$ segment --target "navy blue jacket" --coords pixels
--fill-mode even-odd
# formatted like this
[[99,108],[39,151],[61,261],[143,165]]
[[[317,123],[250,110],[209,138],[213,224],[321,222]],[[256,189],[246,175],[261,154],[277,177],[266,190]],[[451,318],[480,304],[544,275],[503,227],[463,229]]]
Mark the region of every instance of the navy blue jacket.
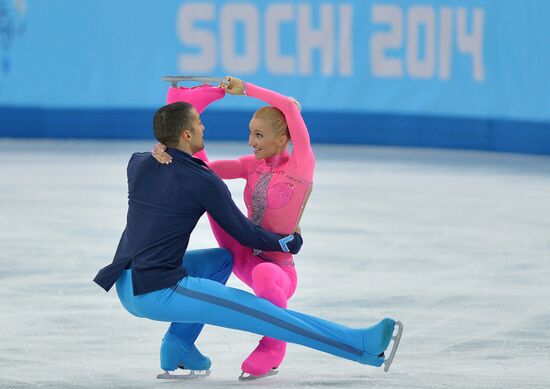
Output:
[[[99,271],[94,280],[99,285],[108,291],[125,269],[132,267],[133,293],[137,295],[173,286],[186,275],[182,262],[192,232],[201,216],[207,211],[221,227],[243,245],[266,251],[285,251],[286,245],[278,242],[286,236],[273,233],[256,226],[243,215],[232,199],[227,187],[219,177],[208,168],[202,161],[176,149],[168,148],[167,152],[172,156],[173,162],[168,165],[159,164],[149,153],[136,153],[132,155],[127,168],[129,194],[127,222],[112,263]],[[303,241],[299,235],[295,234],[295,239],[287,245],[291,252],[298,252]]]

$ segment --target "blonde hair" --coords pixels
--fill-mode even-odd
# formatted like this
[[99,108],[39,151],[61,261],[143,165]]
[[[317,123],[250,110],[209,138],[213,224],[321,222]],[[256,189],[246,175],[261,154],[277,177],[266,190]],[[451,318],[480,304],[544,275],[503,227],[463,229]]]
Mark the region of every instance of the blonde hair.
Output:
[[277,136],[286,135],[290,141],[290,135],[285,117],[283,113],[277,108],[271,106],[267,106],[261,108],[257,110],[253,116],[253,118],[260,119],[264,120],[270,123],[273,133]]

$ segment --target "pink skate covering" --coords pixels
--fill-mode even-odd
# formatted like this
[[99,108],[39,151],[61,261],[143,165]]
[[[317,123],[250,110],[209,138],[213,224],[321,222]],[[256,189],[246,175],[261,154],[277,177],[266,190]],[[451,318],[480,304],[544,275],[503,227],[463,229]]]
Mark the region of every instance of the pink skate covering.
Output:
[[248,373],[254,376],[260,377],[264,375],[272,369],[277,369],[285,357],[286,351],[286,343],[282,341],[264,336],[260,341],[256,348],[245,361],[243,361],[241,368],[244,372]]

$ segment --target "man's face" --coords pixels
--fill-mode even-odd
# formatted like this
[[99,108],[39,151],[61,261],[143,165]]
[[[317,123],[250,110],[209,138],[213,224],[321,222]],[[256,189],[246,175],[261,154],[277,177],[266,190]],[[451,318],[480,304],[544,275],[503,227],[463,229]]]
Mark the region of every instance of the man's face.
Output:
[[191,114],[192,116],[191,129],[195,131],[191,133],[191,138],[189,142],[191,149],[193,154],[203,149],[204,149],[204,139],[203,141],[204,126],[200,119],[199,114],[194,107]]

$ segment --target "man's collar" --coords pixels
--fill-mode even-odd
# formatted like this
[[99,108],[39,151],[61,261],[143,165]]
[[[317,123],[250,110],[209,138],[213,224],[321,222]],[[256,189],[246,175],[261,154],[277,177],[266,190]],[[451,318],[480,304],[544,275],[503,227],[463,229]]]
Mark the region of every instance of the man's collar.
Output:
[[185,152],[175,148],[169,147],[165,151],[173,157],[181,157],[189,159],[192,157],[191,155]]
[[199,164],[208,168],[208,165],[203,161],[197,158],[193,157],[189,154],[185,152],[175,148],[168,147],[165,151],[173,157],[171,158],[183,158],[189,160],[191,160]]

